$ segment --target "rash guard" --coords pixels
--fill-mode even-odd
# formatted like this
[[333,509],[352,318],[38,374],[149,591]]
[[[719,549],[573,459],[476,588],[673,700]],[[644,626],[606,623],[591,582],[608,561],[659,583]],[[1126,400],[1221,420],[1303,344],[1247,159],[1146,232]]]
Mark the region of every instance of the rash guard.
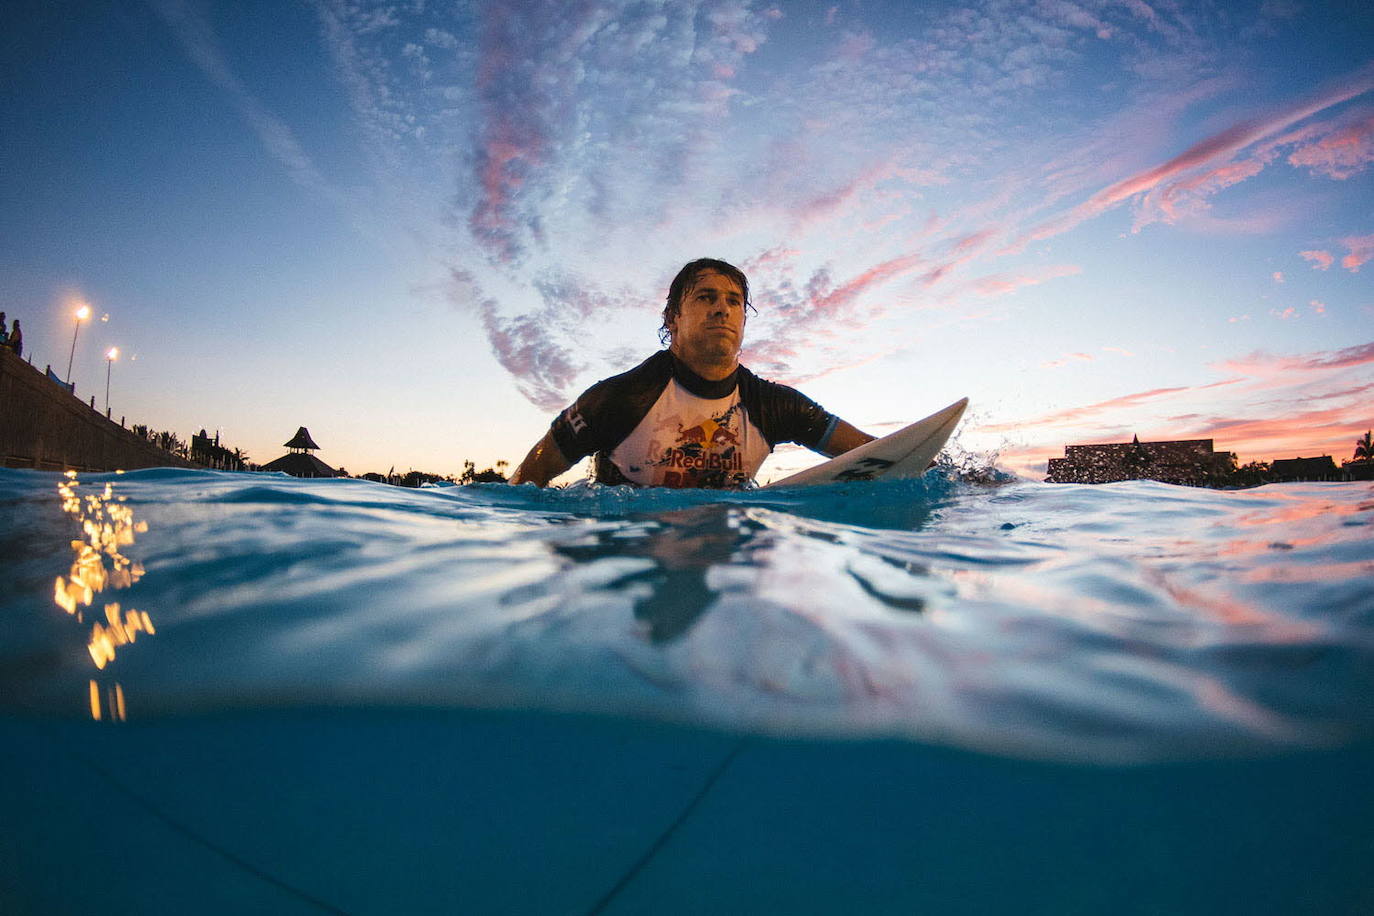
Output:
[[793,388],[761,379],[741,365],[726,379],[715,381],[702,378],[665,349],[627,372],[595,383],[554,419],[551,432],[563,456],[573,462],[593,454],[593,475],[599,482],[674,487],[742,487],[751,481],[775,444],[791,441],[821,451],[837,424],[837,418]]

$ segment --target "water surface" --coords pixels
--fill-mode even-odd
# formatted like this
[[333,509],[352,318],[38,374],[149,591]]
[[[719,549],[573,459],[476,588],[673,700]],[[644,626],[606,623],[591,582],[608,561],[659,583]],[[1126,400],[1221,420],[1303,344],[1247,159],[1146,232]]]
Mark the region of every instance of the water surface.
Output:
[[[555,490],[488,485],[407,490],[361,481],[162,469],[78,477],[0,470],[0,554],[6,558],[0,620],[0,739],[14,756],[8,783],[30,787],[15,811],[78,843],[100,835],[61,818],[60,787],[93,780],[161,845],[189,843],[205,861],[103,892],[136,906],[152,888],[193,901],[200,885],[175,876],[222,870],[241,904],[287,910],[556,912],[887,911],[1229,911],[1230,904],[1356,912],[1369,900],[1370,794],[1374,708],[1374,494],[1368,483],[1272,485],[1233,493],[1137,482],[1098,486],[969,481],[948,468],[921,479],[728,494],[584,486]],[[11,840],[10,887],[34,910],[81,911],[81,894],[46,874],[61,858]],[[345,824],[390,856],[350,866]],[[439,849],[452,865],[408,886],[401,877]],[[1044,874],[1071,861],[1077,872],[1046,885]],[[457,791],[462,813],[432,818]],[[1214,855],[1205,875],[1182,858]],[[249,831],[227,810],[253,811]]]

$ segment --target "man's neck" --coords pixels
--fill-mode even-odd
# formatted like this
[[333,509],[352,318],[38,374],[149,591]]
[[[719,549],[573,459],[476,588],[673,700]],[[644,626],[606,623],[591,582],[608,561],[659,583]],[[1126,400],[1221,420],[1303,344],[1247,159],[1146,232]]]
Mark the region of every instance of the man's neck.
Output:
[[739,366],[737,357],[733,356],[716,360],[709,360],[698,358],[690,358],[676,348],[670,348],[677,359],[699,376],[710,381],[720,381],[730,376]]
[[688,392],[698,397],[708,399],[718,399],[727,397],[736,390],[738,365],[736,371],[718,379],[711,379],[700,375],[686,363],[673,355],[672,375],[675,381]]

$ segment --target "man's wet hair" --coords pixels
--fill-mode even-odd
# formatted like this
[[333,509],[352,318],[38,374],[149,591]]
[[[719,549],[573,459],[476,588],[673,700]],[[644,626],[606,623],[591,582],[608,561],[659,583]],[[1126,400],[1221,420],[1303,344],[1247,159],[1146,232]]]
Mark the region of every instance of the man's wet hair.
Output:
[[701,258],[688,263],[680,270],[671,283],[662,315],[662,322],[659,332],[660,342],[667,347],[671,340],[670,321],[679,314],[683,297],[695,283],[701,273],[711,271],[721,274],[738,284],[742,292],[746,313],[754,312],[750,297],[748,280],[744,273],[738,268],[722,260],[711,258]]

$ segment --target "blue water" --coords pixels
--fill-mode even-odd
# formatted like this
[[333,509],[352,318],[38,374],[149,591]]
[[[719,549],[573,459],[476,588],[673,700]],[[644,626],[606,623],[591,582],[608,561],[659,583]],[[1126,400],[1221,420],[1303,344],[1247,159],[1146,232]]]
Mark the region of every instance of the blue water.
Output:
[[[0,741],[11,828],[0,842],[0,902],[17,912],[164,911],[413,912],[1367,912],[1373,910],[1374,720],[1374,490],[1368,483],[1272,485],[1233,493],[1137,482],[1098,486],[1053,485],[938,470],[919,480],[724,494],[581,486],[559,491],[497,485],[407,490],[359,481],[162,469],[70,478],[41,472],[0,471]],[[71,857],[108,855],[112,843],[142,863],[80,888],[60,876]]]

